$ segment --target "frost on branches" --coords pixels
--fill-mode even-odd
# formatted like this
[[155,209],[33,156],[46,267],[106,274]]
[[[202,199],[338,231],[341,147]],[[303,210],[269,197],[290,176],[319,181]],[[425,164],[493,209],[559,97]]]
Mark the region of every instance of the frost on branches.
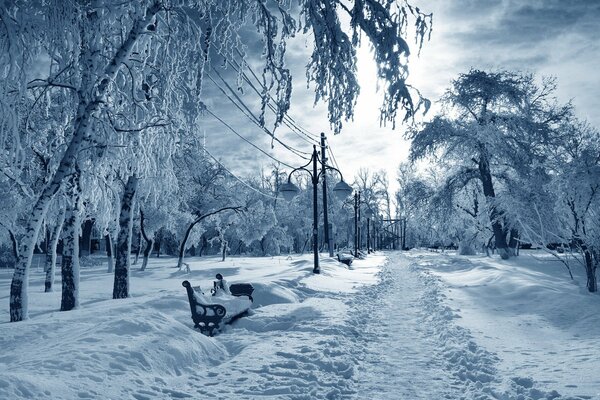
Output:
[[[262,58],[261,124],[264,124],[264,113],[271,100],[275,102],[276,124],[282,121],[289,108],[293,80],[285,64],[286,41],[300,31],[313,37],[314,47],[308,64],[307,79],[315,85],[316,101],[328,102],[330,122],[337,133],[341,130],[342,120],[352,117],[358,91],[355,48],[364,34],[373,47],[378,67],[378,75],[386,89],[381,122],[394,122],[400,109],[408,119],[424,104],[421,99],[415,102],[407,84],[408,27],[414,24],[418,48],[430,30],[431,17],[403,1],[356,0],[352,3],[317,0],[301,0],[298,7],[288,0],[242,1],[145,0],[132,2],[109,0],[89,0],[80,2],[19,0],[0,5],[0,80],[7,84],[0,86],[0,130],[2,185],[18,191],[24,200],[18,213],[24,217],[19,229],[8,219],[1,221],[14,239],[16,262],[10,297],[10,321],[19,321],[28,318],[27,296],[29,267],[41,228],[61,226],[58,220],[48,220],[48,212],[54,201],[65,205],[75,194],[66,191],[65,184],[79,165],[82,182],[98,182],[100,190],[84,185],[76,196],[84,196],[87,212],[97,213],[108,242],[117,241],[117,265],[122,259],[120,251],[131,245],[130,220],[137,215],[135,205],[117,220],[125,182],[136,178],[138,190],[173,182],[172,156],[178,151],[179,137],[195,134],[196,122],[208,99],[202,93],[207,68],[236,65],[239,70],[238,89],[243,84],[242,73],[248,58]],[[242,30],[251,26],[263,42],[262,54],[251,54]],[[77,305],[77,270],[66,266],[65,272],[73,276],[72,304]],[[350,32],[346,32],[340,20],[342,13],[351,19]],[[121,298],[126,279],[119,275],[116,292]],[[123,182],[111,196],[106,189],[113,182]],[[54,219],[61,213],[52,211]]]
[[570,116],[570,106],[558,107],[553,102],[552,94],[554,90],[552,82],[544,82],[541,87],[537,87],[533,76],[506,72],[488,72],[471,70],[454,81],[452,88],[447,91],[442,101],[448,113],[436,117],[420,129],[414,130],[410,137],[412,141],[410,159],[416,160],[435,155],[453,167],[454,175],[449,178],[452,186],[463,187],[473,179],[477,179],[487,204],[487,209],[496,247],[502,257],[508,259],[514,252],[508,243],[516,236],[516,222],[508,217],[506,208],[502,206],[502,189],[514,183],[514,178],[537,158],[536,148],[556,127],[561,120]]
[[571,103],[559,104],[555,97],[556,81],[550,78],[537,79],[532,75],[505,71],[493,72],[473,70],[459,76],[443,98],[444,111],[431,121],[412,131],[411,160],[416,161],[425,159],[434,162],[429,179],[415,178],[403,187],[403,195],[419,206],[414,218],[415,226],[428,226],[431,236],[459,242],[459,250],[467,252],[470,242],[487,247],[492,243],[504,259],[516,254],[520,243],[546,250],[562,262],[571,276],[571,263],[558,253],[564,253],[583,266],[587,277],[587,287],[590,292],[598,291],[596,273],[600,260],[599,246],[600,216],[600,135],[596,129],[576,119]]

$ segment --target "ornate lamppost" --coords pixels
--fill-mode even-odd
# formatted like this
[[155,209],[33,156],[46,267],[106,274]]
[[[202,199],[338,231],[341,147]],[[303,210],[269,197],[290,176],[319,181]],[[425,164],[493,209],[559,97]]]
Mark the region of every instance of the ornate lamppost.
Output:
[[370,207],[366,209],[365,214],[365,215],[367,219],[367,254],[371,254],[371,240],[370,225],[370,221],[374,214]]
[[358,257],[359,243],[359,220],[360,198],[360,191],[356,191],[354,195],[354,257]]
[[[318,171],[318,166],[319,156],[315,145],[313,151],[311,158],[308,163],[291,171],[288,177],[288,181],[281,186],[279,191],[287,201],[291,201],[300,191],[299,187],[291,182],[291,175],[298,171],[305,171],[311,176],[311,180],[313,187],[313,242],[314,262],[313,273],[320,273],[318,249],[318,211],[317,207],[319,178],[324,174],[326,170],[330,170],[338,172],[341,180],[333,187],[333,192],[339,199],[343,200],[349,196],[353,190],[348,184],[344,182],[341,172],[337,169],[323,163],[320,171]],[[312,172],[307,168],[312,162]]]

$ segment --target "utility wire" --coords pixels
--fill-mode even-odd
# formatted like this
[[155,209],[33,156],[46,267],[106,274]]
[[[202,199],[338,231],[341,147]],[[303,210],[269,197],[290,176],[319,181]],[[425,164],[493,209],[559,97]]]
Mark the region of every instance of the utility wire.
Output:
[[[302,139],[311,144],[318,144],[320,136],[309,132],[309,131],[302,127],[289,115],[285,114],[283,117],[283,124],[287,126],[291,131]],[[243,67],[235,60],[230,60],[229,57],[225,57],[226,61],[236,72],[240,73],[244,79],[256,93],[261,99],[263,95],[256,87],[247,74],[243,71]],[[275,115],[277,113],[275,106],[270,102],[275,100],[273,100],[264,84],[260,80],[253,70],[248,65],[247,68],[251,73],[260,87],[268,98],[267,105]],[[222,55],[219,49],[213,45],[217,52]],[[238,56],[243,57],[238,49]]]
[[[286,114],[284,117],[284,124],[290,128],[293,133],[294,133],[309,144],[316,144],[320,146],[320,136],[313,133],[304,128],[290,116]],[[340,168],[330,144],[328,142],[327,148],[336,168],[339,170]],[[248,77],[246,73],[242,71],[242,75],[245,80],[260,97],[261,94]],[[266,89],[252,68],[247,68],[258,83],[266,92]],[[241,67],[236,61],[235,66],[228,59],[228,62],[236,72],[240,71]],[[276,113],[275,107],[269,101],[268,105],[271,110]],[[272,100],[271,96],[267,94],[269,96],[269,100]]]
[[[293,127],[298,130],[299,132],[310,140],[319,144],[320,136],[313,133],[304,128],[299,124],[290,116],[286,114],[284,117],[284,121],[287,121],[292,127],[288,126],[291,130]],[[248,66],[247,68],[258,83],[265,92],[269,98],[270,101],[272,98],[268,93],[265,86],[260,80],[256,74],[253,69]],[[245,79],[257,93],[262,96],[258,90],[254,86],[245,73],[242,70],[242,74]],[[235,64],[232,67],[238,72],[243,68],[234,60]],[[276,112],[273,106],[269,102],[269,106],[273,112]],[[238,55],[242,58],[242,54],[237,50]],[[229,64],[231,65],[231,63],[228,59]]]
[[219,117],[212,111],[205,106],[205,110],[216,119],[220,122],[232,132],[246,142],[255,148],[268,157],[277,162],[288,167],[288,168],[295,169],[292,166],[280,160],[269,154],[252,142],[245,137],[240,134],[232,127]]
[[[284,117],[283,123],[294,133],[309,144],[316,144],[320,147],[320,135],[317,135],[309,131],[303,127],[290,116],[286,114]],[[256,87],[243,70],[242,66],[234,60],[232,61],[228,58],[226,58],[228,63],[236,72],[241,73],[244,79],[259,96],[263,96],[261,93]],[[247,68],[256,81],[267,95],[269,100],[268,107],[276,114],[275,106],[271,104],[272,97],[268,93],[264,85],[251,67],[247,65]],[[328,143],[327,148],[335,166],[339,171],[340,168],[330,144]],[[239,57],[243,55],[237,50]]]
[[250,189],[266,197],[277,200],[278,198],[267,194],[262,192],[248,183],[243,180],[232,172],[224,165],[204,147],[203,148],[206,154],[207,154],[219,165],[226,171],[234,178],[239,182]]
[[[219,73],[216,69],[212,68],[223,83],[235,97],[238,101],[252,118],[252,120],[257,126],[271,137],[271,139],[276,141],[289,150],[293,152],[297,155],[302,154],[309,155],[311,154],[294,148],[278,139],[275,134],[270,131],[263,125],[261,125],[258,119],[249,109],[243,101],[239,97],[236,92]],[[269,107],[275,112],[274,108],[269,104]],[[260,97],[260,93],[254,88],[254,89]],[[209,75],[209,78],[213,79]],[[220,88],[222,91],[224,89]],[[250,117],[247,115],[249,119]]]
[[268,134],[271,139],[278,142],[285,148],[293,153],[297,156],[306,160],[309,159],[304,155],[308,155],[311,153],[304,152],[294,148],[283,142],[279,139],[258,121],[258,119],[239,97],[237,94],[220,74],[213,67],[213,70],[223,83],[238,101],[234,100],[220,84],[209,74],[207,74],[209,78],[218,88],[247,118],[264,132]]
[[[209,78],[234,105],[249,119],[274,140],[296,155],[306,160],[309,159],[300,154],[310,155],[310,153],[304,152],[284,143],[265,127],[261,125],[257,118],[233,89],[215,68],[212,68],[219,78],[237,100],[237,102],[208,74]],[[303,127],[290,116],[286,114],[283,118],[283,123],[295,134],[307,143],[320,145],[320,136],[309,131]],[[263,94],[259,91],[252,81],[244,71],[242,66],[238,62],[227,57],[225,57],[226,62],[231,66],[234,71],[241,74],[243,78],[255,92],[258,96],[262,98]],[[274,101],[268,92],[265,86],[250,66],[246,66],[262,90],[268,97],[267,105],[272,112],[277,114],[277,110],[271,101]],[[218,119],[237,135],[271,158],[290,168],[291,166],[278,160],[271,156],[239,134],[230,126],[225,123],[213,113],[209,111],[214,117]],[[336,167],[339,171],[339,165],[330,145],[326,146]],[[221,56],[221,50],[213,46]],[[242,56],[238,49],[238,54],[241,58]]]
[[332,149],[330,145],[328,145],[327,148],[336,168],[339,170],[340,168],[334,155]]

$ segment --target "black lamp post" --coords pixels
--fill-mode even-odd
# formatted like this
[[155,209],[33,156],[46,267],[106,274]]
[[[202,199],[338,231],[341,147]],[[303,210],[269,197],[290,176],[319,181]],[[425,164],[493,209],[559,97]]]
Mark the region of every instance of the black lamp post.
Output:
[[371,254],[371,242],[370,225],[370,221],[374,214],[370,207],[365,211],[365,215],[367,218],[367,254]]
[[[336,168],[323,164],[320,173],[318,170],[318,162],[319,158],[316,146],[313,146],[313,152],[311,158],[308,163],[291,171],[289,175],[287,183],[282,185],[279,190],[287,201],[291,201],[301,190],[291,182],[291,177],[293,173],[301,170],[307,172],[311,177],[311,181],[313,185],[313,242],[314,262],[313,273],[320,273],[318,249],[318,211],[317,207],[318,193],[318,186],[319,178],[324,174],[327,169],[339,172],[341,180],[334,186],[333,191],[336,196],[342,200],[349,196],[353,190],[349,185],[344,182],[341,172]],[[312,162],[312,172],[307,168]]]
[[354,195],[354,256],[358,258],[359,238],[359,231],[358,227],[359,219],[360,197],[360,191],[356,191]]

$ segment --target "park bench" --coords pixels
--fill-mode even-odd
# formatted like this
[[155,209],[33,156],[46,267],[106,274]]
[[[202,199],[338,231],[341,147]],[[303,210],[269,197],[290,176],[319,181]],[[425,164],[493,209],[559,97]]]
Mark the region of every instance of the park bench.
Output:
[[337,255],[338,261],[348,266],[350,266],[352,263],[354,259],[353,255],[341,253],[337,253]]
[[355,255],[353,251],[352,254],[355,257],[353,258],[359,259],[361,260],[366,258],[367,257],[367,253],[366,253],[359,249],[359,251],[358,249]]
[[230,291],[233,296],[246,296],[252,301],[253,301],[252,292],[253,294],[254,288],[251,284],[247,283],[238,283],[236,284],[232,284],[228,287]]
[[[210,297],[205,296],[199,289],[195,290],[189,281],[186,280],[181,283],[186,289],[190,306],[194,328],[199,329],[201,333],[205,334],[209,336],[213,336],[215,330],[219,329],[221,323],[229,324],[247,313],[253,301],[251,295],[254,289],[251,284],[234,284],[229,287],[232,295],[222,293],[216,296]],[[247,296],[249,300],[246,300],[241,296]],[[231,287],[234,287],[233,291]]]

